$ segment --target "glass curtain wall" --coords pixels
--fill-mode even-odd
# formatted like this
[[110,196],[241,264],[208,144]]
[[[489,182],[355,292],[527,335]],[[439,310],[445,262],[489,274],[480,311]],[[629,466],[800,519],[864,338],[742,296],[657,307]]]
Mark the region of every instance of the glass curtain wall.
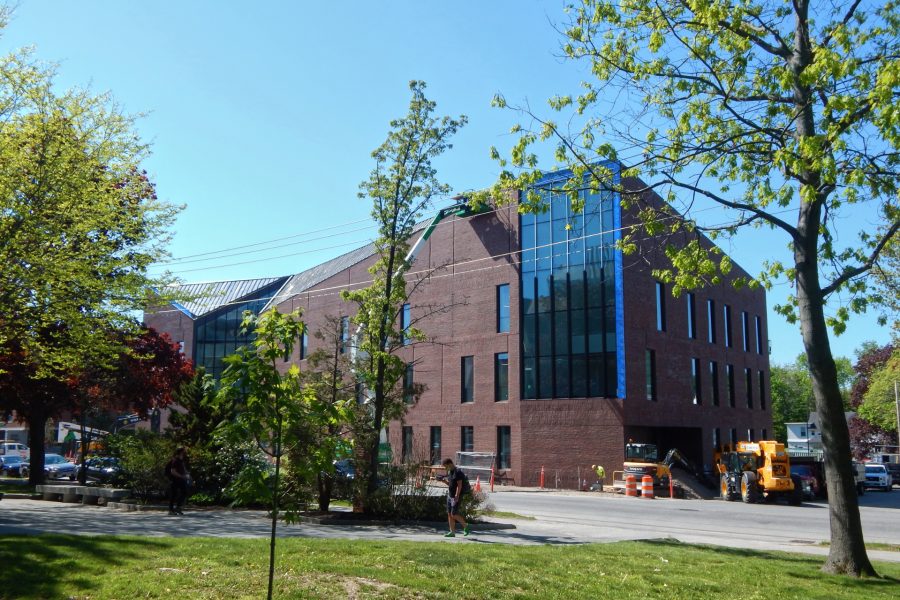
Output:
[[617,196],[609,191],[583,191],[584,209],[579,215],[572,212],[569,198],[563,193],[546,192],[549,209],[542,214],[525,214],[520,217],[522,259],[521,278],[522,336],[521,386],[523,399],[583,397],[616,397],[618,377],[617,368],[616,254],[614,246],[616,238],[615,213]]
[[223,358],[235,352],[237,348],[244,346],[254,339],[249,335],[242,335],[239,330],[244,311],[250,311],[257,315],[264,307],[280,285],[279,281],[279,285],[262,288],[249,297],[245,297],[237,303],[229,305],[199,319],[195,325],[195,334],[194,357],[195,364],[205,366],[206,372],[218,380],[221,376],[224,369]]

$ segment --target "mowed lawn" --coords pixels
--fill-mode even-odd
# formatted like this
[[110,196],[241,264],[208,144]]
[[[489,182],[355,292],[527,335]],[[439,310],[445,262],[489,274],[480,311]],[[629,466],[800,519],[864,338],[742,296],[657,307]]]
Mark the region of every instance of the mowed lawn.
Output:
[[[622,599],[626,598],[771,600],[780,599],[895,599],[900,597],[900,564],[876,564],[882,577],[858,580],[821,574],[822,557],[693,546],[664,541],[581,545],[519,546],[479,543],[476,538],[450,542],[416,542],[280,539],[277,544],[276,598],[479,598]],[[135,598],[224,599],[266,597],[268,542],[260,539],[45,536],[0,536],[0,598],[122,599]]]

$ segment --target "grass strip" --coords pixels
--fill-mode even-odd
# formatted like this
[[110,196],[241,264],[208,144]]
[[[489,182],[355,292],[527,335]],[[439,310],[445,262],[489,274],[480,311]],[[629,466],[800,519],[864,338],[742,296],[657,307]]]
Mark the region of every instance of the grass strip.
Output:
[[[478,543],[477,535],[452,541],[428,542],[284,539],[278,541],[276,598],[425,598],[457,600],[471,598],[622,598],[771,600],[777,599],[896,599],[900,590],[900,563],[878,563],[879,578],[857,579],[822,574],[822,557],[688,545],[671,541],[529,546]],[[150,598],[235,599],[263,597],[266,589],[267,541],[260,539],[42,535],[38,536],[0,536],[0,560],[5,574],[0,599],[65,598],[75,600]]]

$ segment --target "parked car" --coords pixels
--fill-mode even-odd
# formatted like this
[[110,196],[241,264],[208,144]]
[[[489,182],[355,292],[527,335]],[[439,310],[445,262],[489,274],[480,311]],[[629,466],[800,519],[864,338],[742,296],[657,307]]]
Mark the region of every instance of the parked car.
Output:
[[[56,479],[69,478],[74,471],[75,467],[74,463],[70,462],[64,457],[58,454],[46,453],[44,460],[44,472],[47,479]],[[29,476],[30,472],[30,463],[23,463],[20,467],[20,472],[23,477]]]
[[[84,467],[87,481],[98,481],[102,483],[108,483],[113,481],[122,475],[122,467],[119,459],[112,457],[94,457],[86,459]],[[71,480],[77,480],[81,471],[82,465],[76,462],[75,468],[70,477]]]
[[892,477],[883,464],[877,463],[869,463],[865,465],[866,477],[866,488],[877,488],[887,492],[891,491],[892,487]]
[[29,449],[26,445],[16,442],[0,442],[0,456],[17,455],[27,460],[29,456]]
[[900,463],[892,462],[886,462],[881,464],[883,464],[892,478],[893,485],[900,485]]
[[791,465],[790,470],[791,475],[799,477],[802,488],[803,496],[808,499],[816,498],[819,494],[819,483],[812,469],[809,465]]
[[18,477],[20,474],[20,466],[27,461],[17,454],[8,454],[0,456],[0,474],[10,477]]

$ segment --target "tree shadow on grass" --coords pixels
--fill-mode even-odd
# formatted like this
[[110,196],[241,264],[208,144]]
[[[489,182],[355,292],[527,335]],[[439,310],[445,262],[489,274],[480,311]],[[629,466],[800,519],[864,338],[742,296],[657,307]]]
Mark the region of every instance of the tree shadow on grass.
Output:
[[134,558],[144,555],[148,550],[157,551],[170,545],[166,540],[157,538],[92,537],[69,535],[52,535],[34,536],[5,535],[0,537],[0,562],[2,566],[4,583],[0,595],[2,599],[51,598],[63,597],[65,587],[75,587],[89,597],[92,588],[100,578],[111,575],[111,570]]

